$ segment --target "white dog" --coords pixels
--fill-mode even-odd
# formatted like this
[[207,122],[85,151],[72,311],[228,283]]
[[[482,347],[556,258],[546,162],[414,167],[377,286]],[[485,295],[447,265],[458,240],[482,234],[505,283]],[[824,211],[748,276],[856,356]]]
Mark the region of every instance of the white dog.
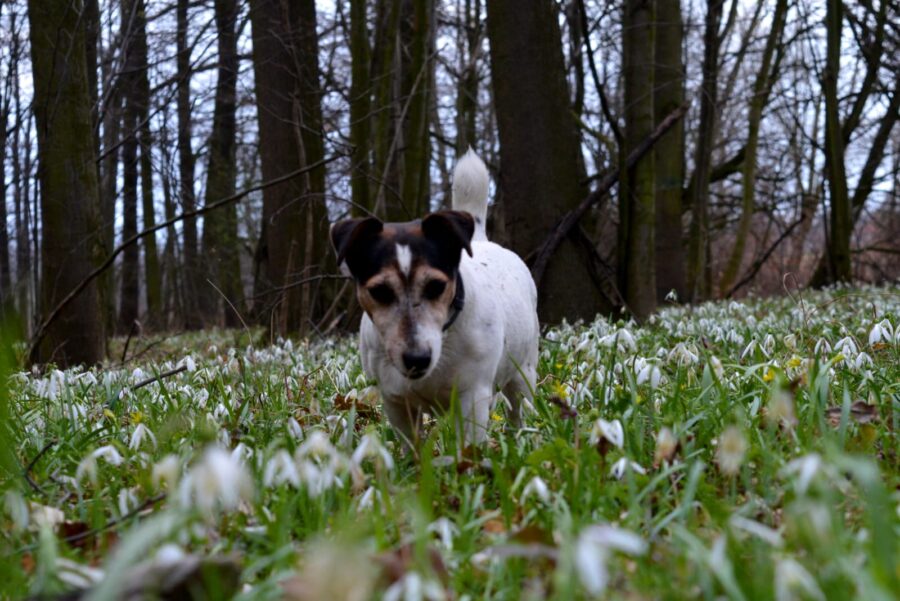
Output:
[[453,210],[433,213],[409,223],[384,223],[373,217],[341,221],[332,227],[331,238],[342,269],[348,270],[357,283],[357,296],[365,312],[360,329],[360,350],[364,372],[377,381],[391,426],[412,446],[419,438],[422,412],[447,411],[453,392],[457,391],[467,443],[484,442],[496,393],[500,389],[511,404],[511,421],[518,426],[522,402],[528,405],[535,382],[539,331],[536,288],[528,268],[516,254],[487,240],[485,229],[489,176],[483,161],[471,149],[456,165],[453,184]]

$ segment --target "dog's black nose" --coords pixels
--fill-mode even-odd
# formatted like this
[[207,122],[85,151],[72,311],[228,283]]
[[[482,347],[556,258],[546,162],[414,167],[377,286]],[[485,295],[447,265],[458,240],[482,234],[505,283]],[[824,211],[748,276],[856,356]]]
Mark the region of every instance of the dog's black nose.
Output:
[[420,375],[424,373],[430,365],[431,359],[431,353],[427,351],[423,352],[404,352],[402,358],[405,368],[410,372],[416,375]]

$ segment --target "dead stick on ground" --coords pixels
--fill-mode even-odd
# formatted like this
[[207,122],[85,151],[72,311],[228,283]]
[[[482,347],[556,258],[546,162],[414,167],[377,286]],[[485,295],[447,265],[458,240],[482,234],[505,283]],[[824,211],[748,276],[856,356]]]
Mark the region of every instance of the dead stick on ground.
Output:
[[[565,214],[561,220],[541,246],[537,254],[532,271],[535,281],[539,286],[550,259],[563,240],[592,206],[601,200],[618,181],[622,166],[606,175],[599,183],[596,189],[592,192],[574,209]],[[625,168],[630,168],[648,152],[658,140],[682,118],[690,106],[688,102],[679,107],[663,119],[652,133],[639,144],[627,157]]]
[[163,372],[156,376],[148,378],[139,382],[132,387],[132,391],[136,390],[168,377],[181,373],[187,370],[187,366],[183,365],[182,366]]
[[120,254],[128,247],[138,242],[139,240],[189,217],[200,216],[221,207],[238,201],[250,194],[292,179],[305,173],[324,166],[340,158],[343,155],[333,155],[287,174],[247,188],[233,195],[191,211],[182,213],[153,227],[144,230],[125,240],[111,252],[104,262],[87,275],[79,284],[60,301],[38,328],[30,343],[29,350],[29,357],[33,363],[36,359],[37,349],[45,336],[48,328],[58,317],[62,310],[75,298],[94,280],[113,264],[116,258]]

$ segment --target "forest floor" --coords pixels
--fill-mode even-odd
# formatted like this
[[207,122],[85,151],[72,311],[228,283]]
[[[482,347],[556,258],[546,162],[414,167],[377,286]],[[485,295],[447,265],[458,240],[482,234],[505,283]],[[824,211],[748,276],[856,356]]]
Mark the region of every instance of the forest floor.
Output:
[[206,589],[209,598],[276,599],[576,599],[580,598],[893,599],[900,586],[900,466],[897,431],[900,420],[900,290],[859,288],[809,292],[784,298],[666,308],[644,325],[600,319],[589,325],[561,326],[544,332],[535,408],[518,432],[508,427],[502,403],[494,410],[489,444],[480,449],[462,448],[450,418],[432,419],[420,462],[404,455],[383,418],[375,389],[362,373],[353,338],[251,345],[247,332],[204,332],[167,339],[122,368],[13,373],[0,421],[16,475],[0,501],[0,590],[13,599],[94,586],[94,598],[115,599],[123,587],[176,586]]

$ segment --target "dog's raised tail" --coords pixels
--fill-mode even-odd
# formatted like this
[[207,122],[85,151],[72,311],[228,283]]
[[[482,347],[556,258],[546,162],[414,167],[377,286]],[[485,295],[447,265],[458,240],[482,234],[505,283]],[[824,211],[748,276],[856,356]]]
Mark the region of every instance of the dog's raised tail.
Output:
[[475,225],[474,240],[486,240],[485,223],[486,225],[489,176],[487,169],[483,161],[470,147],[467,152],[458,160],[454,172],[452,188],[452,209],[469,212],[475,218]]

